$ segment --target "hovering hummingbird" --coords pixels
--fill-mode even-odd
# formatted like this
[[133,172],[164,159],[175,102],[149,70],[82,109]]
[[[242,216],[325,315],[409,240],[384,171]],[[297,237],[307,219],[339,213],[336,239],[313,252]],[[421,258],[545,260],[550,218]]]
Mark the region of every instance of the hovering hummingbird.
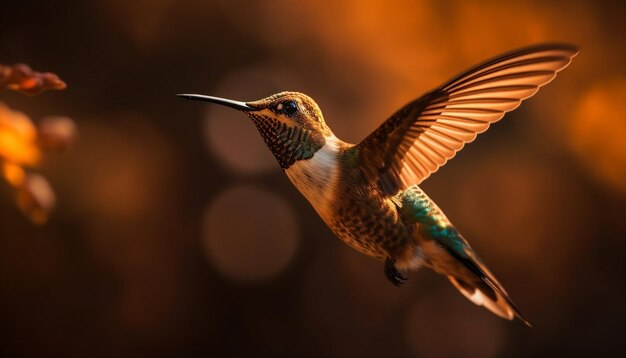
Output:
[[529,325],[503,287],[441,210],[417,185],[443,165],[476,136],[537,92],[539,88],[554,79],[557,72],[567,67],[578,51],[576,47],[563,44],[546,44],[504,54],[467,71],[402,107],[373,132],[358,144],[350,144],[336,137],[326,123],[316,102],[305,94],[294,92],[282,92],[257,101],[245,102],[194,94],[179,94],[183,98],[221,104],[244,112],[251,118],[265,142],[292,183],[306,198],[335,235],[360,252],[384,262],[384,273],[389,281],[398,287],[407,278],[400,272],[425,266],[447,277],[466,298],[505,319],[517,317]]

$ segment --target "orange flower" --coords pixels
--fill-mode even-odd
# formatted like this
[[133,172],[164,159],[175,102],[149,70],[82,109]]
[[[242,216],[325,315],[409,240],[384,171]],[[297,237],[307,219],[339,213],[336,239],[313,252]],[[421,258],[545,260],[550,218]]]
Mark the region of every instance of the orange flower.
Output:
[[37,146],[37,130],[30,119],[24,113],[12,110],[0,102],[0,159],[22,165],[33,166],[39,163],[41,155],[39,148]]
[[24,64],[18,64],[11,66],[0,65],[0,89],[5,88],[22,92],[29,95],[35,95],[47,90],[53,89],[57,90],[66,89],[66,84],[57,75],[48,72],[42,73],[33,71],[30,67]]
[[[42,150],[61,150],[67,148],[75,136],[76,129],[73,121],[65,117],[52,117],[44,118],[36,127],[27,115],[21,112],[12,110],[0,101],[0,174],[14,190],[17,204],[24,214],[37,224],[45,223],[56,201],[54,193],[49,183],[43,176],[25,171],[24,167],[33,167],[39,164],[42,158]],[[64,89],[67,85],[52,73],[40,73],[32,71],[28,66],[20,64],[12,67],[0,65],[0,89],[6,88],[33,95],[49,89]]]

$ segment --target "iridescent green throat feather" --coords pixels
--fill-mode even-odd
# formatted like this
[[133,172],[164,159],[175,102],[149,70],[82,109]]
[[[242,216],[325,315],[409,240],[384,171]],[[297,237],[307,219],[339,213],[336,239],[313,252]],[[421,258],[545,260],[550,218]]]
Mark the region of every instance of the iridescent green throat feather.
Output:
[[324,136],[320,132],[308,130],[302,127],[292,127],[269,116],[254,113],[250,115],[263,139],[276,158],[281,168],[285,170],[295,163],[296,161],[311,158],[318,150],[324,146],[325,142]]

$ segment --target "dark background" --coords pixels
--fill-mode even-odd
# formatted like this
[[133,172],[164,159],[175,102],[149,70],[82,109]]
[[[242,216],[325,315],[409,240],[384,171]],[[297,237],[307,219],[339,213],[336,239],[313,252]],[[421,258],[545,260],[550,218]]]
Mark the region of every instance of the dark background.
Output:
[[[248,1],[103,0],[97,1],[4,1],[0,7],[0,64],[26,63],[38,70],[55,72],[68,83],[68,90],[28,97],[8,91],[0,92],[0,101],[37,119],[50,114],[70,115],[79,127],[79,138],[66,153],[48,155],[41,166],[31,169],[46,176],[57,193],[58,205],[47,224],[35,227],[15,207],[9,186],[0,182],[0,353],[3,357],[300,356],[486,357],[621,356],[626,355],[624,260],[626,232],[626,93],[624,4],[606,2],[396,1]],[[557,79],[491,129],[422,185],[474,246],[535,327],[499,319],[460,296],[445,279],[425,270],[409,274],[410,281],[399,290],[384,280],[382,264],[362,256],[337,240],[286,178],[245,116],[233,111],[179,100],[174,93],[195,92],[251,101],[285,89],[306,92],[318,101],[337,136],[356,143],[398,107],[470,66],[510,49],[548,41],[563,41],[579,45],[583,51]]]

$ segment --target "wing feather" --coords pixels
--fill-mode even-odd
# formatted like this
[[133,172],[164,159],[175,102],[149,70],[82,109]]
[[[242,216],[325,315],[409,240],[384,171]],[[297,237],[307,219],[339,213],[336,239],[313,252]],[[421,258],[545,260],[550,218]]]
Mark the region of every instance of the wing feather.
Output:
[[393,194],[398,190],[421,182],[443,165],[468,143],[474,140],[478,134],[487,130],[491,124],[501,119],[505,113],[516,109],[523,100],[535,94],[539,88],[553,80],[558,72],[567,67],[578,51],[574,46],[559,44],[548,44],[524,49],[505,54],[461,74],[440,87],[409,103],[394,114],[377,129],[354,148],[359,151],[367,174],[379,181],[386,192]]

